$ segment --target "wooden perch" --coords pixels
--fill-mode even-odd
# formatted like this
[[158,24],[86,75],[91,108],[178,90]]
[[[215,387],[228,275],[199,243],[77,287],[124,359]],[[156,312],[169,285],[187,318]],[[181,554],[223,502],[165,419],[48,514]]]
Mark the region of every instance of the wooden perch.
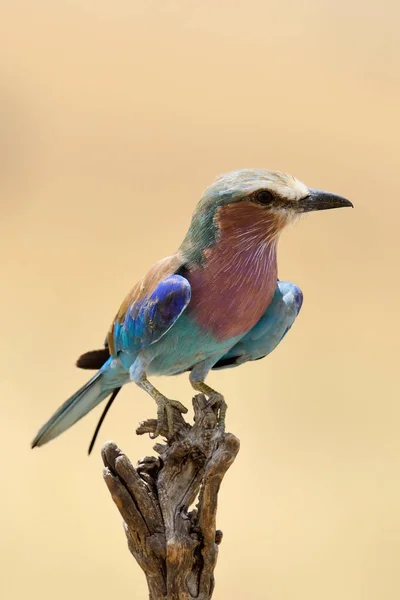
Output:
[[[193,425],[186,423],[181,414],[175,409],[174,435],[170,436],[166,430],[161,431],[167,444],[156,444],[154,448],[160,457],[145,457],[134,467],[125,454],[112,442],[105,443],[102,449],[104,465],[104,478],[114,502],[122,516],[129,549],[146,575],[151,600],[210,600],[214,587],[214,573],[222,532],[216,529],[217,496],[222,479],[238,453],[240,441],[231,434],[225,434],[217,426],[217,409],[208,406],[205,397],[200,394],[193,398],[193,404],[195,416]],[[156,420],[148,420],[138,425],[137,434],[154,433],[156,426]],[[197,506],[191,509],[197,498]]]

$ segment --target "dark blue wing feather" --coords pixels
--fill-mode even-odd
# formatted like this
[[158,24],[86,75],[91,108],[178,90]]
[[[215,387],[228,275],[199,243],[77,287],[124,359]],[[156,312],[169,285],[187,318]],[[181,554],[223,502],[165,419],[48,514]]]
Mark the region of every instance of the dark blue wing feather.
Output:
[[128,307],[121,323],[116,323],[114,330],[114,345],[117,352],[121,351],[130,353],[138,351],[152,344],[161,338],[173,325],[188,305],[191,295],[191,289],[188,280],[176,274],[163,279],[148,297],[141,298]]

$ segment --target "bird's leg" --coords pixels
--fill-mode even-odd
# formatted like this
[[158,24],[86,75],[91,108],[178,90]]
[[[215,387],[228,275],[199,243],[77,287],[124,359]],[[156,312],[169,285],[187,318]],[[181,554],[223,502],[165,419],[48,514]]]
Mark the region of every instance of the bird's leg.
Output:
[[141,380],[137,384],[151,396],[155,401],[157,405],[157,425],[155,433],[151,437],[156,438],[159,434],[164,422],[165,416],[167,420],[168,430],[171,435],[174,433],[173,421],[173,408],[175,408],[181,413],[187,413],[188,409],[183,404],[178,401],[170,399],[165,396],[154,387],[144,375]]
[[223,395],[212,388],[203,381],[210,369],[216,361],[215,360],[211,363],[207,360],[195,366],[191,371],[189,379],[192,386],[195,390],[205,394],[208,398],[209,405],[213,407],[215,406],[219,411],[218,420],[219,427],[224,430],[225,426],[225,421],[227,406]]
[[174,431],[173,424],[173,409],[175,408],[181,413],[187,413],[187,408],[178,401],[169,399],[153,386],[147,378],[145,372],[143,362],[137,359],[130,368],[130,379],[136,383],[139,387],[147,392],[155,401],[157,405],[157,426],[155,432],[151,437],[155,438],[159,435],[164,423],[164,419],[166,418],[169,432],[172,435]]
[[225,428],[225,420],[227,408],[227,405],[222,394],[218,392],[212,388],[202,381],[191,381],[192,386],[195,390],[205,394],[209,398],[208,405],[213,407],[216,406],[219,411],[218,423],[220,428],[223,429]]

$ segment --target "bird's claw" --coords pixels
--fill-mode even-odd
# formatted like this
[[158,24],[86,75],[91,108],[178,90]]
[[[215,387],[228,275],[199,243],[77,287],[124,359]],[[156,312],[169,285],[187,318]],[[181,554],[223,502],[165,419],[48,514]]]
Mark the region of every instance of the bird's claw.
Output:
[[206,407],[211,407],[216,409],[218,421],[218,428],[225,432],[225,420],[227,408],[227,404],[226,403],[223,395],[217,392],[215,392],[211,394],[210,393]]
[[168,433],[173,436],[174,431],[174,410],[172,409],[177,409],[181,414],[187,413],[188,409],[184,405],[178,401],[169,399],[164,396],[161,396],[156,399],[157,407],[157,425],[154,434],[150,434],[151,439],[154,439],[158,437],[163,429],[165,429],[164,425],[166,418]]

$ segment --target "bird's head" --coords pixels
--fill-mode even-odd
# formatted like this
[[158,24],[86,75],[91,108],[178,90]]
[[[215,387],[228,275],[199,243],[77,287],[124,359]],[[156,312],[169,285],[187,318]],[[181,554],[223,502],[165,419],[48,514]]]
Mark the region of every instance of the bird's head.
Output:
[[220,176],[204,192],[195,210],[190,228],[182,248],[187,249],[212,245],[218,237],[219,231],[232,227],[241,233],[258,231],[261,237],[265,231],[265,240],[276,239],[284,226],[307,212],[354,206],[350,201],[336,194],[308,187],[296,178],[286,173],[261,169],[241,169]]

